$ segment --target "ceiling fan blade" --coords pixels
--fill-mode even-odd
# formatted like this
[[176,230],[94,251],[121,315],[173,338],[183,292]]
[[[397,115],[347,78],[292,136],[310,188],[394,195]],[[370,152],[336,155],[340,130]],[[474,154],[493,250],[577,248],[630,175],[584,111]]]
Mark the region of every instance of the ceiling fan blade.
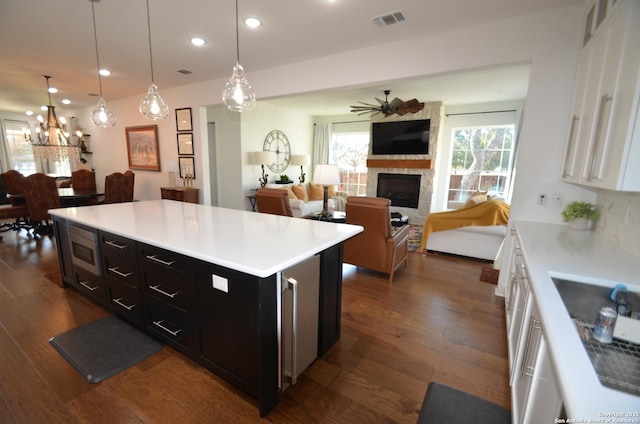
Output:
[[399,99],[400,98],[395,98],[390,102],[390,106],[394,109],[398,108],[403,107],[405,106],[405,102]]

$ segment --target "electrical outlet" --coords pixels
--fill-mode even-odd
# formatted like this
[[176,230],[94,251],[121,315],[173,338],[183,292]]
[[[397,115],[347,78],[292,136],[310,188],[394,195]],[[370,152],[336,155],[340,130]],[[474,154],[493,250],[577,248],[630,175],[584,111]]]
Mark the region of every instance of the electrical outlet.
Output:
[[541,193],[538,196],[537,204],[543,206],[546,204],[546,195]]
[[214,275],[212,273],[212,287],[215,289],[228,293],[228,279],[225,278],[220,276]]
[[557,193],[553,195],[551,202],[551,206],[558,207],[559,207],[562,205],[563,199],[563,195],[558,193]]

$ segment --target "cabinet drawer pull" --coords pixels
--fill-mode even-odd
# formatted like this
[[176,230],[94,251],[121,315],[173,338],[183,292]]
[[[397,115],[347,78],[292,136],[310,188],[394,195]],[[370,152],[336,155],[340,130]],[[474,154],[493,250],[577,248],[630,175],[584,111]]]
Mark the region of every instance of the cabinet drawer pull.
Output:
[[130,306],[127,305],[122,302],[123,301],[121,300],[125,298],[119,298],[117,299],[113,299],[113,302],[117,304],[130,311],[137,305],[135,304],[134,304]]
[[154,261],[167,266],[170,266],[177,261],[174,260],[172,261],[166,261],[161,259],[156,256],[158,255],[145,255],[147,259]]
[[154,286],[149,286],[150,288],[151,289],[155,291],[173,299],[177,294],[178,296],[179,292],[169,293],[165,291],[160,288],[161,287],[159,284]]
[[111,268],[111,266],[108,270],[116,274],[126,278],[133,274],[131,272],[124,273],[119,271],[118,270],[119,267],[115,267]]
[[175,331],[170,330],[170,329],[163,325],[163,324],[165,320],[161,320],[159,321],[152,321],[154,325],[169,333],[174,336],[177,336],[182,330],[183,329],[178,329]]
[[114,241],[109,240],[105,240],[105,244],[122,250],[128,247],[128,245],[121,245],[117,243]]
[[93,286],[93,287],[88,284],[90,282],[88,281],[80,281],[79,283],[86,288],[91,291],[95,291],[96,290],[100,287],[99,285]]

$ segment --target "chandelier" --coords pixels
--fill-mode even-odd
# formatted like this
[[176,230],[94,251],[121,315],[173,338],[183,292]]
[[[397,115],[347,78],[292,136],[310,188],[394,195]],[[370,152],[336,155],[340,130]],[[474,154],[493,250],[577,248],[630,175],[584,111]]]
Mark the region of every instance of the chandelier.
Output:
[[51,103],[51,95],[49,83],[51,76],[43,75],[46,80],[49,103],[47,107],[47,116],[46,123],[42,116],[38,115],[39,126],[35,130],[36,134],[36,138],[32,137],[30,129],[24,128],[24,134],[25,140],[33,145],[34,159],[52,159],[58,162],[64,161],[69,159],[80,160],[80,147],[82,139],[82,132],[77,130],[75,143],[67,130],[65,117],[58,119],[55,112],[55,108]]

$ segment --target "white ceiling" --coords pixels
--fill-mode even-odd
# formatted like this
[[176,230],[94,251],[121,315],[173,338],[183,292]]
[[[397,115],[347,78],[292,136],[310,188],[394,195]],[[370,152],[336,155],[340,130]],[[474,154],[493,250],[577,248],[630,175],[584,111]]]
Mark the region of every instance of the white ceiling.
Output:
[[[240,26],[240,61],[250,78],[250,72],[299,61],[512,16],[583,3],[583,0],[371,0],[239,0],[239,17],[255,16],[263,20],[263,26],[253,30]],[[52,75],[51,84],[61,90],[51,98],[55,106],[74,109],[94,104],[99,90],[90,0],[0,0],[0,110],[18,112],[33,110],[48,102],[43,74]],[[160,89],[228,77],[235,62],[235,4],[233,0],[194,0],[174,1],[149,0],[150,6],[155,81]],[[431,93],[418,101],[442,100],[450,104],[523,98],[526,93],[528,66],[516,66],[494,70],[481,70],[459,75],[443,75],[426,80],[390,81],[375,86],[316,93],[293,99],[279,99],[280,103],[294,102],[299,109],[304,103],[312,114],[336,114],[349,112],[348,106],[358,101],[375,102],[374,97],[383,98],[383,89],[392,89],[391,96],[407,100],[416,96],[414,92]],[[144,94],[150,82],[150,68],[145,0],[98,0],[95,4],[96,19],[101,66],[111,69],[113,76],[101,78],[106,101]],[[406,18],[405,22],[385,27],[374,26],[371,18],[400,10]],[[192,47],[188,40],[195,35],[205,38],[209,42],[202,48]],[[59,106],[63,97],[72,100],[71,106]],[[178,73],[182,68],[191,71],[190,76]]]

